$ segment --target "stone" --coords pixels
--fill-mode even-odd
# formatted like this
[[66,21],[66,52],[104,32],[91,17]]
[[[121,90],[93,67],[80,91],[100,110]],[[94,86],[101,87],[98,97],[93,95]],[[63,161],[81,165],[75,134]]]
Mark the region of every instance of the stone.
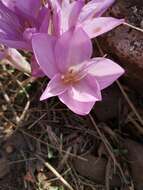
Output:
[[[142,92],[143,88],[143,56],[143,33],[134,29],[131,28],[125,25],[122,25],[113,30],[106,34],[101,36],[99,43],[100,43],[102,50],[103,48],[104,53],[110,54],[110,55],[113,59],[124,67],[126,71],[125,78],[127,83],[137,90],[137,91]],[[143,6],[141,6],[141,1],[117,0],[114,6],[110,10],[107,14],[117,18],[125,18],[126,22],[135,26],[138,27],[141,25],[143,16]]]

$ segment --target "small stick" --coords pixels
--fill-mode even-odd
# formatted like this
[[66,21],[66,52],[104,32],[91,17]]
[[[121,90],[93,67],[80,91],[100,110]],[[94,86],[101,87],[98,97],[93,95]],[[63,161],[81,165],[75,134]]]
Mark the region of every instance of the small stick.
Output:
[[3,88],[3,86],[1,82],[0,83],[0,88],[2,92],[4,98],[6,102],[10,108],[12,112],[15,117],[15,122],[18,123],[19,123],[20,119],[17,114],[13,106],[12,105],[11,101],[8,95]]
[[131,101],[127,94],[118,80],[116,82],[124,97],[127,102],[134,113],[142,125],[143,125],[143,120],[141,116],[140,115]]
[[38,155],[35,156],[49,169],[52,173],[53,171],[53,173],[66,187],[70,190],[74,190],[70,184],[58,173],[54,167],[47,162],[45,162],[45,160]]
[[111,158],[108,158],[108,160],[106,168],[105,179],[106,181],[105,182],[106,190],[110,190],[110,178],[111,164]]
[[129,121],[133,123],[132,124],[135,126],[133,127],[137,127],[136,128],[143,136],[143,128],[132,118],[133,117],[129,115],[128,118]]
[[128,183],[124,174],[120,165],[117,161],[112,151],[110,146],[111,146],[107,139],[105,137],[101,132],[97,125],[96,124],[96,123],[92,116],[91,115],[90,113],[89,116],[89,117],[92,123],[100,137],[106,148],[108,152],[111,157],[111,158],[116,166],[117,166],[123,178],[125,183],[127,184]]
[[[48,143],[34,136],[19,128],[17,130],[21,132],[23,134],[29,137],[30,138],[31,138],[41,143],[54,149],[59,151],[59,147],[55,147],[55,146]],[[70,156],[75,158],[80,159],[84,161],[86,161],[88,160],[83,157],[76,155],[72,153],[68,153],[69,155]],[[67,154],[67,151],[63,150],[60,151],[63,152],[65,154]]]
[[138,31],[143,32],[143,29],[140,28],[132,25],[128,23],[124,22],[123,24],[129,27]]

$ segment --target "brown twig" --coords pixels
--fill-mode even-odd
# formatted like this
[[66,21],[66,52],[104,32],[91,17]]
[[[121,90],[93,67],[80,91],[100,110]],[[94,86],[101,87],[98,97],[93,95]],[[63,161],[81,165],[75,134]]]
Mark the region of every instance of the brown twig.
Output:
[[111,149],[111,145],[110,144],[103,134],[102,134],[100,130],[96,124],[96,123],[92,116],[91,115],[90,113],[89,116],[89,117],[98,134],[100,137],[106,148],[113,161],[115,165],[119,170],[123,178],[125,183],[128,184],[128,183],[124,174],[120,165],[117,161]]
[[138,112],[130,99],[127,94],[118,80],[116,82],[124,97],[127,102],[134,113],[142,125],[143,125],[143,120],[139,113]]
[[42,158],[38,155],[36,155],[37,158],[51,171],[64,185],[70,190],[74,190],[70,184],[60,175],[62,174],[59,174],[55,168],[49,163],[47,162]]
[[143,129],[135,120],[135,118],[134,120],[132,116],[128,115],[128,118],[127,118],[134,126],[134,128],[135,126],[137,130],[143,135]]
[[140,28],[132,25],[128,23],[124,22],[123,24],[129,27],[138,31],[143,32],[143,29]]
[[[59,151],[59,150],[59,148],[60,147],[56,147],[42,140],[37,138],[23,130],[19,128],[18,131],[19,131],[25,135],[35,140],[40,142],[41,143],[54,149]],[[71,157],[77,158],[83,160],[83,161],[87,161],[88,160],[80,156],[76,155],[72,153],[68,153]],[[68,154],[66,153],[68,152],[64,150],[60,150],[62,152],[65,154]]]
[[105,182],[106,190],[110,190],[110,179],[111,165],[111,158],[108,158],[108,161],[106,167],[105,180]]
[[12,105],[11,101],[8,95],[5,91],[1,82],[0,83],[0,89],[6,102],[10,108],[12,112],[15,117],[15,122],[18,123],[19,123],[20,119],[17,114],[13,106]]

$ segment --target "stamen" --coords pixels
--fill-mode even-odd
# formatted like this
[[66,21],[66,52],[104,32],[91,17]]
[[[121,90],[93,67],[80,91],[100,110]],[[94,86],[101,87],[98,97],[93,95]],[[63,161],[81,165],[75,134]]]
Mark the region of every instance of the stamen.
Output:
[[72,84],[77,83],[86,75],[81,74],[76,71],[73,70],[75,69],[71,69],[71,67],[65,75],[61,75],[61,79],[64,84]]
[[73,83],[77,82],[76,74],[77,76],[76,72],[73,71],[73,69],[70,69],[66,74],[61,76],[62,82],[65,84],[73,84]]

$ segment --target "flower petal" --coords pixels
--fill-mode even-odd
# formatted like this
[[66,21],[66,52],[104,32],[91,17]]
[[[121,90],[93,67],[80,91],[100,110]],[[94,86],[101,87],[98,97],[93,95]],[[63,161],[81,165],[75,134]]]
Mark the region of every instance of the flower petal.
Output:
[[8,32],[11,34],[14,33],[12,34],[16,33],[17,35],[17,29],[22,25],[20,25],[18,17],[17,17],[13,11],[12,11],[7,7],[0,1],[0,29]]
[[68,92],[66,92],[60,95],[59,96],[60,101],[66,105],[70,110],[77,114],[81,115],[85,115],[89,114],[89,113],[94,105],[96,103],[94,102],[81,102],[74,99],[73,98]]
[[18,18],[14,12],[9,9],[0,1],[0,43],[5,45],[9,47],[21,49],[29,49],[31,48],[29,44],[25,42],[24,41],[21,36],[22,36],[20,32],[18,31],[21,26]]
[[59,34],[63,35],[62,34],[70,29],[69,26],[70,15],[73,9],[75,2],[69,4],[67,3],[62,3],[62,6],[60,14],[61,12],[60,16],[61,16],[60,20],[61,18],[61,33]]
[[50,10],[48,6],[44,6],[43,9],[42,7],[37,18],[37,20],[40,24],[39,31],[41,33],[48,33],[49,22],[50,18]]
[[61,24],[60,33],[61,35],[65,32],[69,30],[69,29],[75,25],[78,19],[78,17],[82,7],[83,7],[83,3],[80,1],[75,1],[71,3],[65,2],[66,1],[62,2],[62,6],[61,7],[59,17],[60,15],[60,26]]
[[66,91],[67,90],[67,86],[64,85],[61,81],[61,76],[62,75],[58,74],[56,75],[51,79],[42,95],[40,98],[40,100],[44,100],[51,97],[60,95]]
[[54,35],[58,36],[58,38],[61,34],[61,7],[58,1],[56,0],[57,1],[52,1],[50,0],[50,2],[52,9],[51,7],[53,14],[51,16],[50,28],[51,30],[50,32]]
[[17,41],[17,39],[13,40],[11,40],[3,38],[0,36],[0,43],[8,47],[13,48],[20,49],[31,50],[32,49],[30,44],[25,42],[26,41]]
[[12,66],[20,71],[24,72],[25,73],[31,74],[31,67],[29,63],[29,62],[26,61],[25,57],[20,54],[16,49],[11,48],[7,48],[5,51],[5,61],[4,59],[5,63],[6,63]]
[[82,22],[88,19],[101,16],[114,2],[116,0],[92,0],[88,2],[83,8],[80,14],[79,18],[79,22]]
[[82,102],[90,102],[99,101],[101,100],[101,96],[100,87],[97,81],[95,80],[93,80],[92,84],[91,82],[88,78],[90,77],[86,77],[80,81],[79,82],[79,83],[74,84],[70,89],[69,87],[68,91],[70,95],[75,100]]
[[30,15],[28,16],[36,18],[37,16],[37,14],[39,10],[41,5],[41,1],[39,0],[23,0],[25,1],[21,0],[15,0],[15,7],[26,15]]
[[57,1],[52,1],[50,0],[50,2],[53,12],[53,17],[52,15],[53,22],[53,26],[54,26],[53,30],[54,34],[58,35],[58,36],[62,35],[62,34],[70,29],[70,28],[75,26],[78,19],[78,17],[84,4],[82,0],[75,1],[71,3],[67,0],[60,2],[56,0]]
[[94,79],[94,76],[98,82],[100,86],[100,88],[101,90],[107,87],[113,83],[115,81],[124,73],[124,69],[114,62],[112,60],[104,58],[94,58],[92,59],[93,63],[91,67],[90,67],[88,72],[91,78],[91,84]]
[[56,61],[59,69],[61,72],[65,72],[70,66],[73,66],[82,62],[85,60],[89,59],[92,54],[92,44],[89,38],[86,34],[82,29],[83,28],[77,28],[76,30],[72,30],[72,29],[64,33],[57,41],[55,48]]
[[99,18],[90,19],[82,23],[82,26],[84,30],[90,38],[94,38],[102,34],[107,32],[120,25],[124,22],[124,19],[118,19],[110,17],[97,17]]
[[15,0],[1,0],[3,4],[9,8],[9,9],[14,10],[15,4]]
[[31,60],[31,64],[32,76],[35,77],[44,77],[45,75],[43,71],[41,69],[34,56],[33,56]]
[[70,28],[76,25],[76,23],[78,20],[78,18],[80,14],[82,8],[84,4],[84,1],[80,0],[77,1],[76,2],[75,0],[74,5],[71,10],[69,17],[69,28]]
[[56,0],[57,1],[54,1],[50,0],[50,4],[52,8],[53,13],[52,18],[53,25],[54,29],[53,27],[54,34],[58,35],[59,36],[61,35],[69,29],[69,18],[72,11],[73,5],[74,7],[75,2],[73,3],[69,3],[68,1],[64,1],[60,2]]
[[51,78],[56,74],[58,73],[57,66],[56,68],[55,62],[54,47],[56,39],[56,38],[47,34],[36,34],[33,36],[32,43],[33,51],[34,51],[36,59],[41,68],[46,75],[50,78]]

